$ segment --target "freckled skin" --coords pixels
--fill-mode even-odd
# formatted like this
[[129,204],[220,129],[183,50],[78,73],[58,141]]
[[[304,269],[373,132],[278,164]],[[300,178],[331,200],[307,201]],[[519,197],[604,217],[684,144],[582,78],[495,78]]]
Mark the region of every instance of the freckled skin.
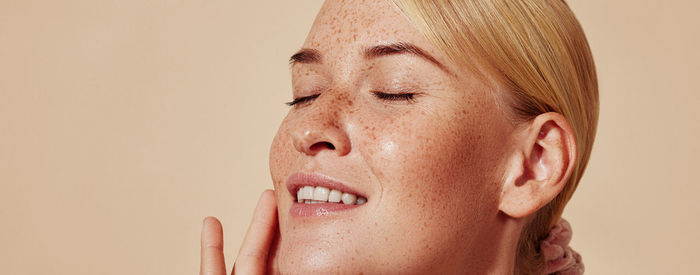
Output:
[[[271,147],[270,166],[278,203],[281,236],[277,259],[279,271],[284,274],[340,273],[353,274],[363,273],[442,274],[486,271],[493,258],[502,256],[496,246],[501,234],[498,208],[499,196],[509,142],[514,129],[496,103],[501,92],[498,84],[481,82],[466,69],[460,69],[433,46],[397,11],[386,1],[329,1],[324,4],[302,48],[316,48],[323,56],[320,64],[294,64],[292,76],[295,97],[321,94],[315,100],[292,107],[280,127]],[[318,173],[332,177],[367,195],[369,201],[362,207],[324,217],[296,218],[288,216],[294,199],[285,186],[286,178],[295,172]],[[383,43],[408,41],[425,50],[455,74],[448,74],[433,64],[416,56],[405,54],[366,59],[362,53],[363,49]],[[407,89],[419,93],[412,102],[381,100],[372,91],[401,92]],[[309,148],[321,142],[334,144],[335,150],[316,146],[313,154],[298,148]],[[309,132],[313,138],[303,137]]]

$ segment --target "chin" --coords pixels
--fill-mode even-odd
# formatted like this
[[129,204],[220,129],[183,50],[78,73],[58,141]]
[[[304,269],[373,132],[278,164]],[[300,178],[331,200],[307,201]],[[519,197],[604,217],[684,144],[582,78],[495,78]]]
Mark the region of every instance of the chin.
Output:
[[359,249],[354,248],[351,238],[345,238],[339,231],[332,233],[328,230],[328,232],[308,231],[283,233],[282,236],[278,254],[278,267],[281,274],[344,274],[351,273],[368,272],[367,268],[371,268],[373,263],[365,261]]

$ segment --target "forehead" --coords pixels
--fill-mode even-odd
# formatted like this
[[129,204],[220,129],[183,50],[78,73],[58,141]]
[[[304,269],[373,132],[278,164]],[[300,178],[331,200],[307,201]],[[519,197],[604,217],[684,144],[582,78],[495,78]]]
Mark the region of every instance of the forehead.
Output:
[[347,51],[358,50],[384,43],[399,42],[409,42],[423,49],[441,61],[444,61],[444,57],[424,36],[418,29],[413,26],[389,0],[374,0],[370,1],[356,0],[328,0],[323,5],[304,44],[304,48],[317,49],[325,54],[339,53],[347,55]]

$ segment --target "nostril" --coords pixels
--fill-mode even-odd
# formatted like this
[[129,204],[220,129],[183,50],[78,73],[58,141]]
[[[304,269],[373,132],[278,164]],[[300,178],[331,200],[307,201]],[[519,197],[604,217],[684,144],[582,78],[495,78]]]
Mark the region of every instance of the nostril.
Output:
[[335,150],[335,146],[332,143],[323,141],[325,142],[318,142],[312,145],[310,148],[311,151],[317,151],[325,149],[334,150]]

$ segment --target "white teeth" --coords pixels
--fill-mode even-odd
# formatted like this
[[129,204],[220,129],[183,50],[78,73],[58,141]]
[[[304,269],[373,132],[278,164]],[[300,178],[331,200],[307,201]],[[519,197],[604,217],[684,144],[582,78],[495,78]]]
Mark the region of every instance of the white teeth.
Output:
[[331,190],[328,198],[328,202],[330,202],[337,203],[341,201],[342,194],[343,193],[337,190]]
[[355,204],[357,199],[356,195],[347,193],[343,193],[342,196],[342,200],[344,204]]
[[328,188],[324,187],[317,187],[314,189],[313,196],[313,200],[322,201],[328,201],[329,194],[330,190]]
[[313,199],[314,187],[310,186],[305,186],[299,190],[297,196],[298,201],[301,200],[309,200]]
[[300,203],[310,204],[323,203],[341,203],[349,205],[360,205],[366,203],[367,199],[363,197],[358,197],[357,195],[349,193],[344,193],[338,190],[332,190],[326,187],[322,187],[304,186],[297,191],[297,202]]

